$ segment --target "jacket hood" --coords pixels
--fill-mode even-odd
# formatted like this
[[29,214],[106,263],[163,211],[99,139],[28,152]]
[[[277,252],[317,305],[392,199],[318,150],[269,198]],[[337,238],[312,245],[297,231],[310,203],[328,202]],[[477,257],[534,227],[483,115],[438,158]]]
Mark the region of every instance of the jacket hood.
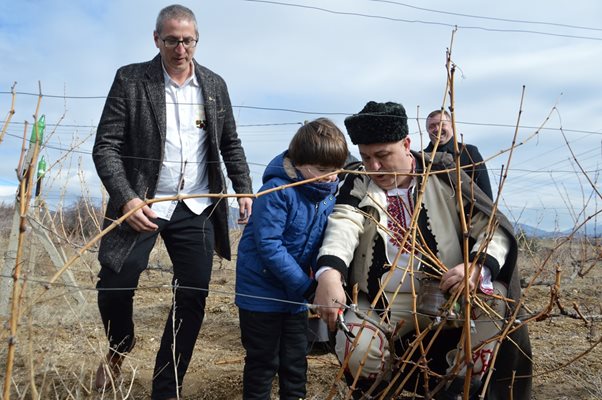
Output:
[[264,172],[262,179],[262,181],[264,184],[271,179],[278,178],[293,182],[299,181],[303,179],[298,173],[291,161],[287,156],[289,150],[287,150],[277,156],[269,163]]

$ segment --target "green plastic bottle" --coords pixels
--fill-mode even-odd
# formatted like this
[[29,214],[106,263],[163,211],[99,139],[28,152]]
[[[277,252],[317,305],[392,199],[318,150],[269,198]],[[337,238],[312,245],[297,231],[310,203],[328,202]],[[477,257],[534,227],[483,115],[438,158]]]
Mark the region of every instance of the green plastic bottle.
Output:
[[43,140],[43,136],[45,128],[45,115],[41,115],[41,116],[38,120],[32,127],[32,131],[30,141],[31,144],[36,143],[36,124],[37,126],[37,138],[39,139],[39,143],[41,144]]
[[44,156],[43,155],[38,163],[37,170],[37,179],[39,179],[43,177],[46,171],[47,166],[46,163]]

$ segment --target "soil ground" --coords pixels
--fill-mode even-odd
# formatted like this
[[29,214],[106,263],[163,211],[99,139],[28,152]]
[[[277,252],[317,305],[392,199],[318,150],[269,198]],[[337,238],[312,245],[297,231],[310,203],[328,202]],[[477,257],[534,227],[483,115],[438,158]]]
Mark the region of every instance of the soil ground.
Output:
[[[94,254],[87,254],[71,268],[87,300],[86,304],[77,305],[70,296],[73,287],[52,286],[48,291],[41,285],[53,272],[48,259],[42,254],[37,254],[36,271],[29,271],[16,342],[11,399],[30,399],[33,392],[31,382],[35,382],[36,391],[41,399],[149,399],[152,369],[162,330],[171,303],[169,264],[161,250],[157,248],[151,259],[151,269],[142,276],[135,300],[135,315],[137,344],[124,363],[124,372],[116,390],[97,394],[93,389],[94,372],[107,349],[97,308],[94,287],[98,268]],[[559,399],[602,399],[602,345],[594,346],[601,338],[601,308],[599,295],[602,279],[599,243],[585,252],[591,258],[581,263],[573,252],[583,251],[573,245],[550,254],[554,243],[539,244],[536,252],[523,251],[520,263],[526,283],[533,278],[534,284],[526,291],[529,308],[535,312],[544,309],[548,303],[557,268],[565,269],[560,279],[559,302],[553,306],[550,318],[529,324],[533,349],[535,370],[533,398],[538,400]],[[241,399],[242,387],[243,352],[240,342],[237,308],[233,303],[234,283],[234,263],[216,260],[206,312],[206,317],[184,385],[183,399]],[[335,380],[339,364],[331,353],[309,355],[308,399],[326,399],[332,387],[336,399],[343,399],[346,392],[342,383]],[[0,374],[3,382],[6,369],[8,341],[7,323],[0,333],[2,347],[0,351]],[[582,278],[575,274],[579,269],[583,272],[588,265],[594,265]],[[573,303],[589,321],[577,318]],[[33,259],[36,252],[27,254]]]

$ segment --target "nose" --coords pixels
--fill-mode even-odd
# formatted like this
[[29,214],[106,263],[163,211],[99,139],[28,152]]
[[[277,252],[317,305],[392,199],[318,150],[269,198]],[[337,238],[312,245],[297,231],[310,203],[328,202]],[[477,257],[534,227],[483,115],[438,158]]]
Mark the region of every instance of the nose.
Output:
[[326,182],[334,182],[336,180],[337,176],[336,174],[332,174],[332,175],[325,177],[324,180]]
[[183,43],[181,40],[176,46],[174,49],[176,52],[180,53],[184,53],[186,52],[186,48],[185,48]]
[[323,177],[318,180],[318,182],[323,183],[334,182],[332,181],[336,180],[336,174],[332,175],[330,175]]
[[373,172],[378,171],[380,170],[382,166],[381,163],[376,160],[370,160],[369,162],[365,163],[365,165],[368,170]]

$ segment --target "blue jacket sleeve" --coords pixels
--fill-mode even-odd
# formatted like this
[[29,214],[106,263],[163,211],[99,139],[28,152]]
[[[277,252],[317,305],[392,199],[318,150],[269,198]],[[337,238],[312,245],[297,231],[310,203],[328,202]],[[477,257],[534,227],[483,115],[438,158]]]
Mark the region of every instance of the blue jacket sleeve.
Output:
[[302,297],[311,284],[311,280],[285,246],[284,239],[289,214],[293,205],[288,191],[294,189],[283,189],[259,197],[254,201],[253,212],[253,235],[262,265],[281,282],[290,298],[298,298]]

